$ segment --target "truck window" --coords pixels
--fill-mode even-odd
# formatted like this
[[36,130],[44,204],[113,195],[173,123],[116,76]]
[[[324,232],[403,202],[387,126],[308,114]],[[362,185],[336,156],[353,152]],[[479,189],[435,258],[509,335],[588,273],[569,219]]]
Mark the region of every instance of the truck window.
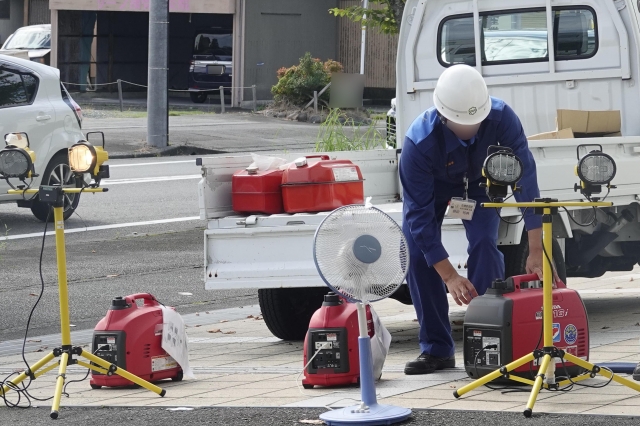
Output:
[[[486,12],[481,14],[482,33],[481,40],[483,65],[548,61],[547,19],[545,9],[530,9],[521,11],[499,12]],[[595,14],[591,8],[563,8],[553,8],[554,30],[555,60],[585,59],[594,56],[597,50],[597,27]],[[439,60],[442,65],[464,64],[475,66],[475,47],[473,21],[473,15],[468,14],[448,17],[441,23],[438,40]]]

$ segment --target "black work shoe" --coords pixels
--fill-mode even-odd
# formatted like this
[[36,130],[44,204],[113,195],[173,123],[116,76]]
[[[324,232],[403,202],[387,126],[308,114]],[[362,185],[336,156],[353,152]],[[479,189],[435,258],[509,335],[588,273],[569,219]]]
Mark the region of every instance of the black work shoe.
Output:
[[407,362],[405,366],[404,373],[408,375],[430,374],[438,370],[449,368],[455,368],[455,357],[446,357],[440,358],[424,352],[415,360]]
[[638,363],[633,372],[633,379],[636,381],[640,381],[640,363]]

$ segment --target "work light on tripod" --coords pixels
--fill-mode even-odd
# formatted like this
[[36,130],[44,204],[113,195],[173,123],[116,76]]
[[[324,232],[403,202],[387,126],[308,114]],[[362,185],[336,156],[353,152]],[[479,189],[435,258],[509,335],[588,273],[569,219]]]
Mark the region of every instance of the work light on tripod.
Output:
[[495,202],[504,200],[507,196],[509,187],[511,187],[513,192],[517,190],[517,184],[521,178],[523,173],[523,166],[521,161],[513,152],[511,148],[498,146],[490,146],[487,153],[487,157],[483,165],[482,175],[488,180],[480,186],[486,187],[486,192],[489,199]]
[[[601,194],[603,185],[609,190],[614,187],[609,184],[614,179],[617,170],[615,162],[611,156],[602,152],[602,145],[579,145],[577,148],[577,156],[579,161],[575,171],[580,180],[580,184],[574,186],[574,191],[580,191],[587,199],[592,199],[592,194]],[[599,147],[599,149],[591,151],[582,157],[580,157],[580,149],[590,146]]]
[[109,177],[109,166],[104,164],[108,159],[108,153],[104,149],[104,134],[101,132],[91,132],[86,134],[88,136],[93,133],[102,134],[102,147],[93,145],[86,140],[82,140],[73,145],[69,149],[69,163],[71,170],[77,175],[89,173],[95,181],[97,187],[102,179]]
[[0,177],[5,179],[16,178],[22,181],[26,179],[30,179],[37,176],[35,172],[34,165],[36,158],[36,154],[30,149],[30,145],[28,137],[26,133],[10,133],[5,136],[6,147],[0,151]]

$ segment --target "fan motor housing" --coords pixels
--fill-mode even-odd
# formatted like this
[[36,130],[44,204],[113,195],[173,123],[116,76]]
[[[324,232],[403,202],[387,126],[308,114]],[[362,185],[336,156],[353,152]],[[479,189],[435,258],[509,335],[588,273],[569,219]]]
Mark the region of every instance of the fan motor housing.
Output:
[[[470,378],[476,379],[493,372],[500,367],[520,358],[543,346],[542,330],[543,324],[543,288],[527,280],[529,276],[517,276],[503,280],[496,280],[486,294],[473,299],[467,308],[463,329],[464,363],[466,372]],[[589,358],[589,341],[588,320],[585,307],[578,293],[559,282],[553,290],[553,328],[554,344],[557,348],[585,360]],[[556,375],[576,377],[584,370],[567,360],[564,365],[556,358]],[[538,372],[539,359],[530,364],[524,364],[510,373],[528,379],[533,379]],[[482,349],[494,345],[498,346],[488,349]]]
[[[318,353],[305,370],[305,375],[302,381],[304,387],[308,389],[316,386],[342,386],[358,383],[360,374],[358,343],[359,332],[357,311],[356,304],[350,303],[334,294],[325,295],[322,307],[315,312],[310,321],[309,329],[304,342],[304,366],[319,349]],[[374,334],[373,321],[369,307],[367,304],[366,311],[368,333],[371,338]]]

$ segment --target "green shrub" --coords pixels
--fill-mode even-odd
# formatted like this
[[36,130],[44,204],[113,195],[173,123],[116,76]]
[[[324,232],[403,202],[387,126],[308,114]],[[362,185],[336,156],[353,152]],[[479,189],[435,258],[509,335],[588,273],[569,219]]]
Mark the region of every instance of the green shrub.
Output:
[[[278,83],[272,87],[271,91],[276,102],[289,103],[295,105],[301,105],[308,102],[313,96],[314,91],[321,91],[331,80],[331,74],[337,72],[342,72],[343,68],[340,63],[332,60],[328,60],[323,63],[320,59],[312,58],[310,53],[308,52],[300,59],[300,63],[289,68],[280,68],[277,73]],[[328,101],[329,90],[322,95],[321,99]]]
[[376,127],[376,120],[371,120],[368,125],[363,125],[355,122],[355,120],[342,110],[336,108],[330,110],[329,114],[320,128],[316,143],[315,150],[317,152],[350,151],[359,150],[382,149],[386,148],[386,139]]

